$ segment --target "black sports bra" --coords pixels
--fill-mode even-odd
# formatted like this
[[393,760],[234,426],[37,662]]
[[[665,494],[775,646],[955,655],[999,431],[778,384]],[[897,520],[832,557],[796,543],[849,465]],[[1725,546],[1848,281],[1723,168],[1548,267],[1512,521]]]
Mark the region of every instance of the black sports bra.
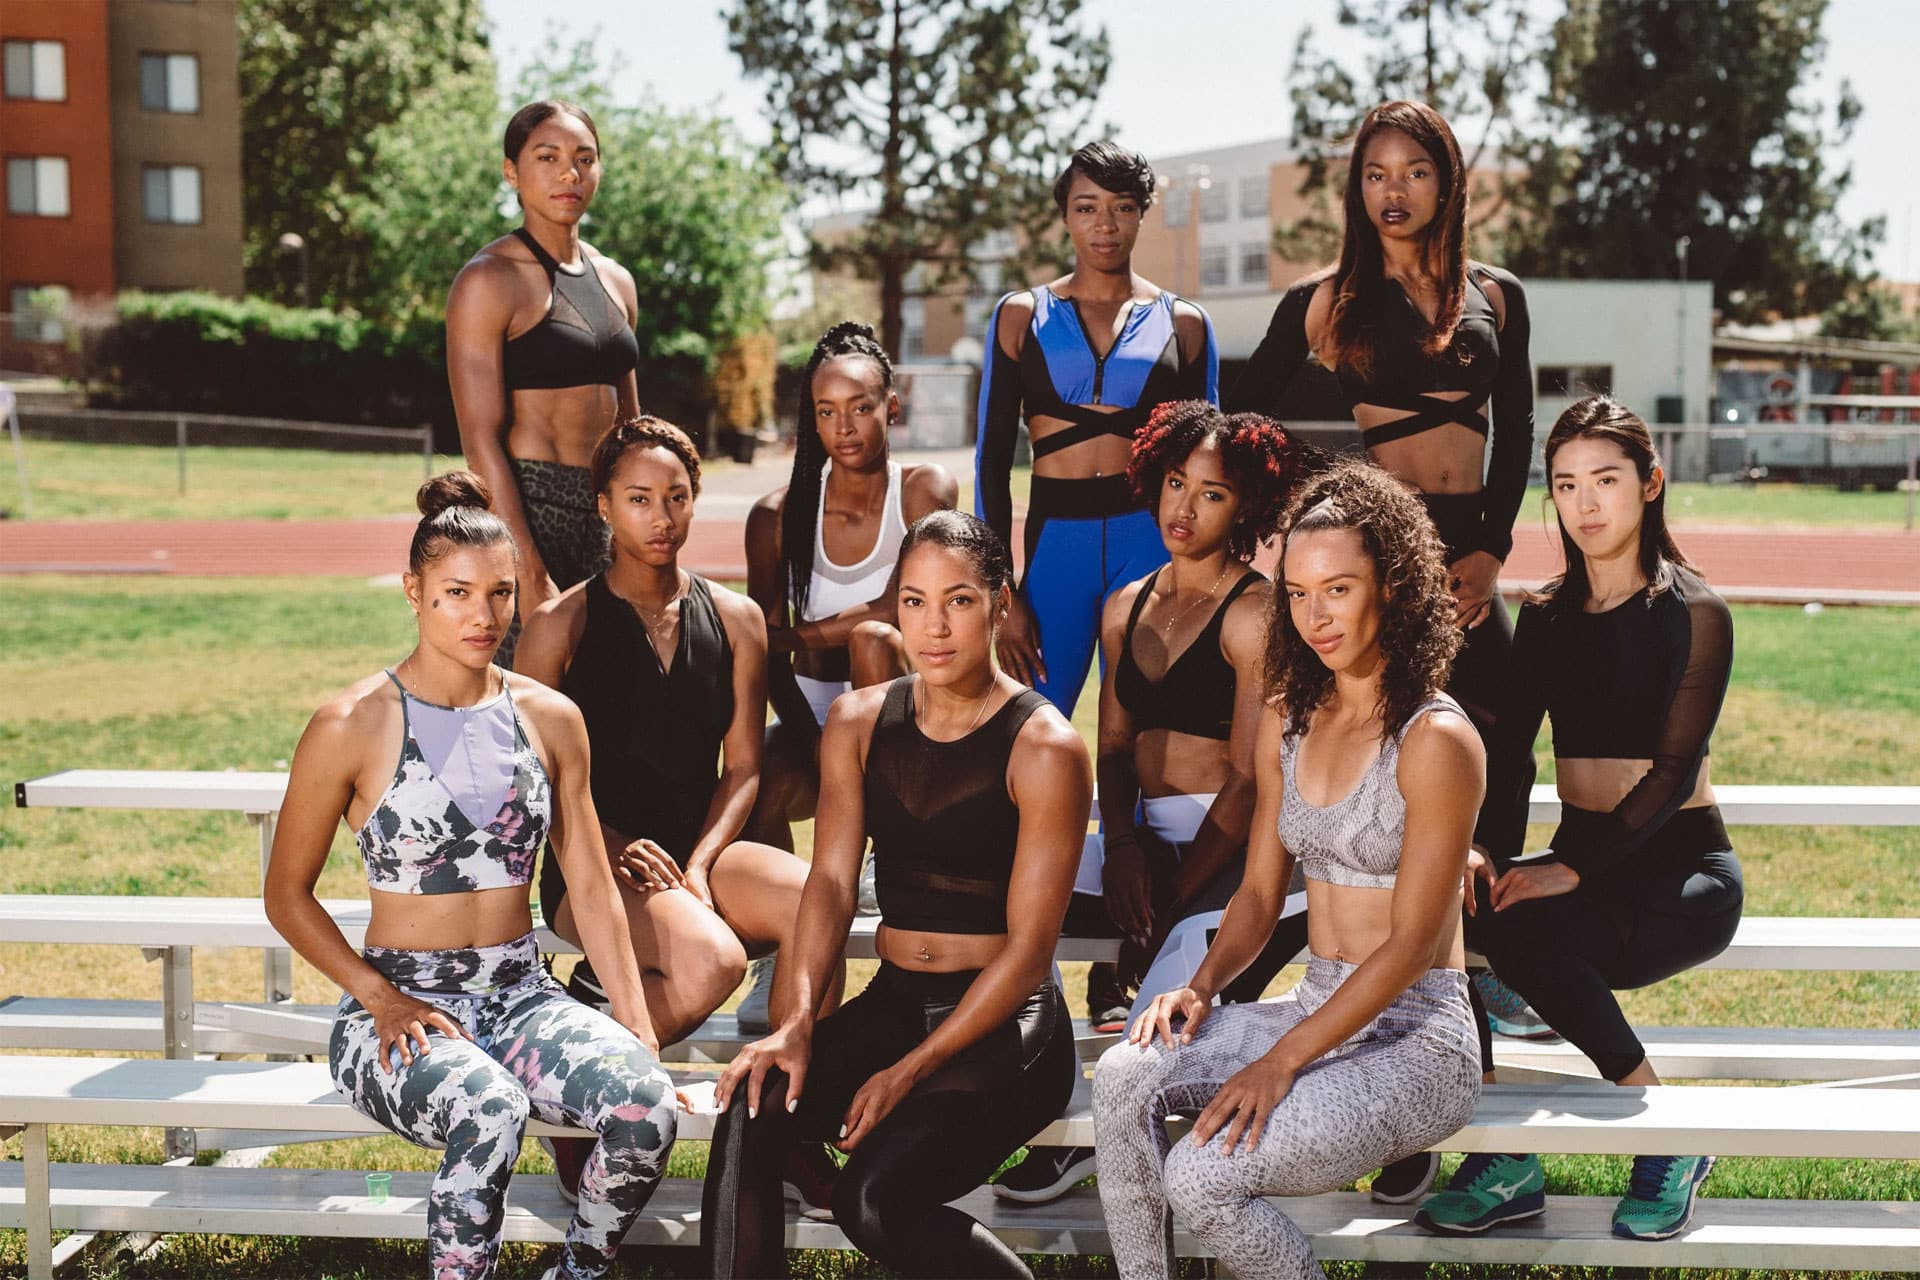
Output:
[[928,739],[918,728],[913,696],[915,676],[896,679],[889,687],[868,746],[864,792],[866,827],[872,840],[877,897],[883,922],[893,928],[957,934],[1005,934],[1006,906],[1019,830],[1019,812],[1008,792],[1006,778],[1013,743],[1030,716],[1047,701],[1029,688],[1013,696],[977,729],[950,743]]
[[622,307],[609,295],[593,263],[584,260],[577,271],[566,270],[523,226],[513,231],[546,271],[552,292],[548,311],[538,324],[504,343],[503,370],[507,390],[552,389],[593,385],[614,385],[638,364],[638,343]]
[[1256,572],[1248,572],[1228,591],[1199,635],[1176,659],[1157,683],[1148,680],[1133,657],[1133,638],[1138,621],[1161,570],[1156,570],[1139,592],[1131,612],[1115,674],[1115,695],[1138,731],[1167,730],[1220,741],[1230,738],[1235,699],[1236,675],[1220,650],[1220,632],[1228,609],[1245,590],[1266,578]]
[[[1363,443],[1370,448],[1450,424],[1465,426],[1486,437],[1490,426],[1482,410],[1490,398],[1499,368],[1500,352],[1498,320],[1480,283],[1468,273],[1460,321],[1447,348],[1431,358],[1420,345],[1430,325],[1396,280],[1383,281],[1385,292],[1377,320],[1371,373],[1363,379],[1350,369],[1335,370],[1349,409],[1362,403],[1388,409],[1409,411],[1414,415],[1362,430]],[[1466,392],[1465,398],[1443,401],[1425,392]]]

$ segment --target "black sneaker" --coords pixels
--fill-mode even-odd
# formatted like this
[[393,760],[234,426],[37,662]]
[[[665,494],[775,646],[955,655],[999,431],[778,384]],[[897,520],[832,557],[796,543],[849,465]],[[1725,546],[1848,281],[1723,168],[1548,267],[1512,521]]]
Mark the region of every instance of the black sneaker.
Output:
[[1095,1172],[1096,1164],[1095,1150],[1090,1147],[1053,1147],[1031,1146],[1020,1163],[1009,1169],[993,1185],[994,1194],[998,1197],[1028,1204],[1046,1203],[1056,1199],[1080,1181]]
[[1415,1154],[1387,1166],[1374,1178],[1371,1189],[1371,1198],[1376,1202],[1387,1204],[1407,1204],[1419,1199],[1429,1191],[1439,1168],[1440,1158],[1438,1153],[1429,1151]]
[[1126,1029],[1131,1000],[1119,982],[1117,966],[1106,961],[1090,965],[1087,981],[1087,1003],[1092,1031],[1102,1033],[1120,1032]]
[[567,994],[579,1002],[604,1012],[610,1008],[610,1001],[587,959],[582,958],[574,969],[566,986]]
[[789,1149],[782,1161],[782,1182],[786,1197],[799,1203],[802,1215],[816,1221],[832,1221],[832,1190],[840,1168],[822,1144],[803,1142]]

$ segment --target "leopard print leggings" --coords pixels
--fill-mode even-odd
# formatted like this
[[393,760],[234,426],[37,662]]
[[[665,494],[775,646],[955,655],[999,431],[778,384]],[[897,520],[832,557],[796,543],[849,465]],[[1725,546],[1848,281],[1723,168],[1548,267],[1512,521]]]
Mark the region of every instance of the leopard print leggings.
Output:
[[1307,1238],[1268,1196],[1306,1196],[1334,1190],[1364,1174],[1441,1142],[1469,1121],[1481,1090],[1480,1058],[1464,973],[1430,969],[1362,1030],[1302,1070],[1271,1115],[1256,1147],[1225,1156],[1221,1138],[1202,1148],[1189,1135],[1174,1144],[1166,1131],[1166,1117],[1198,1115],[1227,1080],[1323,1005],[1355,966],[1314,956],[1300,985],[1278,1001],[1216,1007],[1190,1044],[1174,1048],[1117,1043],[1099,1061],[1093,1087],[1100,1191],[1118,1270],[1127,1279],[1173,1275],[1171,1211],[1241,1280],[1302,1280],[1323,1275]]
[[[555,583],[562,591],[605,570],[611,560],[611,533],[599,512],[589,469],[555,462],[509,458],[536,549]],[[505,669],[510,669],[520,630],[520,620],[518,614],[494,660]]]

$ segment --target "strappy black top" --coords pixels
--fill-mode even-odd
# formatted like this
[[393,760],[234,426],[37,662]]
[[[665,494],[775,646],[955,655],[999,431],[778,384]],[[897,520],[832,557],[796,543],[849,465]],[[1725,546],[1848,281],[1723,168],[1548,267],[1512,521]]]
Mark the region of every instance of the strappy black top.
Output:
[[951,742],[936,742],[919,731],[913,697],[914,676],[898,678],[889,687],[867,751],[864,797],[866,828],[872,842],[877,896],[883,922],[894,928],[957,934],[999,934],[1007,931],[1006,906],[1018,836],[1019,814],[1008,791],[1006,778],[1012,746],[1027,719],[1047,701],[1030,689],[1022,690],[967,736]]
[[503,377],[507,390],[561,388],[590,385],[614,385],[638,364],[638,343],[623,308],[607,291],[592,263],[585,261],[573,272],[564,268],[523,226],[513,231],[546,271],[552,292],[548,312],[537,325],[504,343]]
[[[1456,423],[1490,438],[1488,465],[1476,538],[1459,551],[1485,550],[1504,560],[1512,549],[1511,531],[1523,498],[1533,450],[1533,382],[1529,360],[1530,320],[1524,289],[1510,272],[1469,261],[1461,320],[1448,347],[1437,356],[1427,357],[1420,344],[1430,325],[1396,282],[1385,282],[1375,326],[1372,372],[1364,380],[1349,370],[1335,370],[1349,410],[1361,403],[1410,412],[1411,416],[1361,433],[1368,448]],[[1278,303],[1268,330],[1224,404],[1230,412],[1252,411],[1273,415],[1288,383],[1310,356],[1305,321],[1315,290],[1328,277],[1319,273],[1292,286]],[[1505,326],[1501,327],[1484,287],[1487,281],[1499,286],[1505,305]],[[1422,393],[1466,391],[1464,399],[1449,402]],[[1491,399],[1491,422],[1485,411]]]
[[1167,730],[1220,741],[1230,739],[1235,700],[1236,676],[1221,650],[1220,635],[1227,610],[1244,591],[1265,577],[1250,571],[1230,588],[1197,638],[1180,654],[1157,683],[1148,680],[1133,657],[1133,639],[1137,623],[1161,570],[1156,570],[1139,592],[1128,619],[1122,651],[1115,672],[1115,694],[1138,731]]

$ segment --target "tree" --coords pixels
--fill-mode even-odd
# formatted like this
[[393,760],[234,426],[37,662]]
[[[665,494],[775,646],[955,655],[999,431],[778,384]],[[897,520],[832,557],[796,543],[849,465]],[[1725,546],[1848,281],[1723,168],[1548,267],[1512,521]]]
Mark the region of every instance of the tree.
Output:
[[1524,275],[1605,278],[1674,278],[1682,272],[1714,282],[1716,306],[1739,321],[1823,312],[1868,278],[1868,255],[1883,231],[1879,219],[1852,227],[1836,211],[1851,170],[1829,163],[1861,110],[1844,82],[1829,113],[1802,90],[1820,65],[1825,0],[1570,0],[1553,28],[1545,57],[1549,81],[1538,131],[1516,142],[1517,177],[1509,192],[1518,209],[1506,264]]
[[276,253],[281,236],[295,233],[307,244],[313,305],[356,306],[379,287],[371,270],[369,233],[351,214],[377,188],[370,144],[391,127],[431,134],[443,123],[426,108],[460,86],[493,82],[494,70],[482,27],[482,0],[241,0],[239,7],[245,246],[248,289],[288,302],[297,276]]
[[[1342,231],[1341,197],[1345,167],[1336,165],[1369,110],[1383,102],[1408,99],[1426,102],[1447,118],[1460,140],[1469,169],[1476,169],[1498,152],[1498,138],[1508,125],[1532,55],[1526,0],[1367,0],[1340,0],[1335,21],[1364,35],[1369,61],[1357,74],[1320,50],[1312,27],[1303,28],[1295,48],[1286,90],[1292,107],[1292,142],[1306,170],[1299,190],[1309,206],[1305,217],[1276,226],[1275,249],[1292,262],[1327,261],[1338,255]],[[1475,207],[1476,221],[1488,211]]]
[[1051,206],[1045,191],[1064,163],[1067,139],[1081,137],[1111,61],[1104,29],[1084,26],[1081,0],[737,0],[728,15],[730,45],[748,75],[764,82],[774,161],[788,181],[803,193],[874,199],[875,212],[842,240],[813,246],[814,261],[825,269],[848,265],[880,282],[883,345],[898,354],[909,271],[923,263],[936,284],[972,274],[966,248],[988,232],[1021,226],[1038,233]]

